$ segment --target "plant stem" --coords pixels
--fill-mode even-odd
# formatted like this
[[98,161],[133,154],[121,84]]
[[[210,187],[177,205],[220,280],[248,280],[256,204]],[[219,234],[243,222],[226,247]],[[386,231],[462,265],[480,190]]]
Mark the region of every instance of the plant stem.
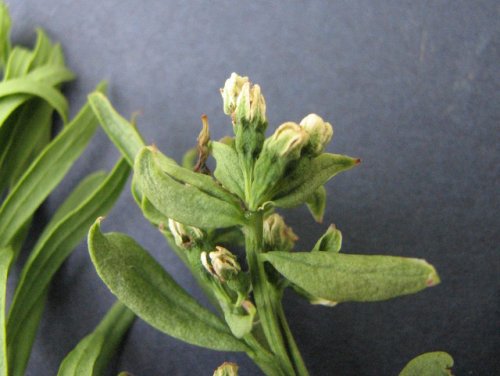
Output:
[[271,350],[276,356],[280,364],[286,375],[295,375],[294,367],[292,365],[286,350],[284,339],[280,329],[280,325],[275,307],[274,300],[272,296],[273,286],[268,282],[264,266],[257,256],[261,252],[262,242],[263,218],[262,212],[251,212],[248,219],[248,223],[245,227],[246,254],[250,271],[254,297],[261,324],[265,335]]
[[299,376],[309,376],[309,374],[301,355],[292,333],[289,327],[281,301],[282,294],[281,293],[277,302],[277,306],[278,316],[287,341],[290,355],[291,356]]

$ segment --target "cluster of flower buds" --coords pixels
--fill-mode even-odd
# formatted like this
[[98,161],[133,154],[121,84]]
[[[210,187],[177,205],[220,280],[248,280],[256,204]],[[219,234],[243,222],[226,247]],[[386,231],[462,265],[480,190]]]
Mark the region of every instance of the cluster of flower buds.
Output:
[[265,251],[283,251],[288,252],[292,250],[295,243],[298,239],[297,235],[293,232],[292,228],[286,225],[282,216],[275,213],[266,218],[263,224],[263,246]]
[[222,282],[233,279],[241,270],[241,268],[237,260],[235,255],[225,248],[220,246],[215,246],[216,250],[207,253],[206,251],[202,252],[200,257],[202,264],[207,271]]
[[266,104],[259,85],[252,85],[249,81],[248,77],[242,77],[233,72],[228,80],[227,79],[224,86],[221,90],[221,94],[224,102],[224,113],[231,116],[234,124],[250,124],[253,129],[264,130],[267,124],[266,113]]
[[182,248],[189,248],[197,241],[201,240],[204,236],[203,231],[198,228],[192,226],[188,226],[178,222],[172,219],[168,219],[168,227],[174,238],[176,245]]

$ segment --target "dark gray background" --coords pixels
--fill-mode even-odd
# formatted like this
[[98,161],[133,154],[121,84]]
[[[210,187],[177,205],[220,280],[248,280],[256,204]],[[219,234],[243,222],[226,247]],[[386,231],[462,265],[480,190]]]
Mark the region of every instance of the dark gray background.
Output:
[[[110,80],[109,94],[116,107],[126,116],[139,109],[139,127],[148,142],[155,142],[162,151],[179,159],[185,149],[193,145],[200,126],[200,114],[208,114],[215,139],[231,132],[231,124],[221,111],[220,87],[233,70],[261,85],[267,101],[270,130],[286,120],[298,121],[312,111],[334,123],[335,135],[328,151],[362,157],[362,166],[336,177],[327,187],[330,195],[324,225],[315,225],[304,207],[289,211],[288,220],[301,238],[300,247],[308,249],[332,221],[344,232],[344,253],[381,253],[425,258],[437,267],[443,284],[418,294],[386,302],[366,304],[342,304],[334,308],[311,306],[290,292],[285,299],[286,312],[312,375],[395,375],[409,359],[425,351],[445,350],[454,355],[456,375],[491,375],[500,373],[498,220],[499,62],[499,6],[497,1],[338,1],[298,2],[171,1],[107,0],[75,1],[51,0],[10,0],[14,42],[31,45],[35,40],[34,27],[39,25],[64,46],[68,64],[79,78],[67,87],[73,114],[83,104],[87,93],[103,78]],[[95,326],[115,299],[96,276],[83,243],[58,273],[50,293],[49,302],[29,366],[28,375],[53,375],[66,353]],[[114,367],[140,375],[208,375],[225,359],[239,362],[242,376],[260,373],[244,355],[219,353],[187,345],[160,333],[138,320],[133,327]],[[118,230],[134,236],[191,292],[200,298],[199,290],[157,232],[146,223],[127,191],[104,223],[104,231]],[[78,180],[97,168],[110,168],[119,155],[100,130],[90,147],[63,184],[40,211],[38,225],[43,223]],[[21,268],[16,266],[13,283]]]

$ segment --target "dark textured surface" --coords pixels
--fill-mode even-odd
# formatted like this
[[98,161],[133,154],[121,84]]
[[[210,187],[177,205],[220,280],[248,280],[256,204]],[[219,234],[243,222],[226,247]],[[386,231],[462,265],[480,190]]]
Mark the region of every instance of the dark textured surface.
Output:
[[[362,157],[363,165],[334,179],[327,187],[330,195],[324,226],[315,225],[304,207],[290,211],[288,220],[301,238],[300,247],[310,247],[331,221],[344,232],[344,252],[419,256],[435,264],[443,283],[422,293],[386,302],[366,304],[342,304],[333,309],[309,305],[291,293],[286,295],[285,307],[302,353],[313,375],[395,375],[409,359],[422,352],[441,349],[454,355],[457,375],[499,375],[500,297],[498,242],[499,140],[499,7],[496,1],[410,1],[260,2],[236,6],[232,1],[203,2],[118,0],[64,1],[11,0],[14,42],[32,45],[38,25],[63,44],[69,66],[78,74],[78,80],[67,87],[74,113],[100,79],[109,79],[112,103],[126,116],[139,109],[139,126],[147,141],[156,143],[161,150],[179,159],[185,149],[194,143],[202,112],[209,116],[214,138],[231,132],[230,121],[222,114],[219,88],[232,71],[247,75],[262,86],[267,102],[271,129],[285,120],[298,120],[313,111],[334,123],[335,135],[329,151]],[[29,366],[28,375],[53,375],[66,353],[97,324],[114,299],[99,280],[82,243],[57,275],[50,293],[49,302]],[[188,346],[136,321],[114,366],[137,375],[208,375],[225,359],[239,362],[242,376],[260,373],[244,355],[224,354]],[[104,231],[118,230],[136,237],[193,295],[202,296],[180,263],[164,245],[161,237],[143,219],[127,191],[104,223]],[[38,215],[41,224],[76,183],[93,169],[111,167],[118,155],[101,131],[63,184]],[[21,266],[15,266],[12,285]]]

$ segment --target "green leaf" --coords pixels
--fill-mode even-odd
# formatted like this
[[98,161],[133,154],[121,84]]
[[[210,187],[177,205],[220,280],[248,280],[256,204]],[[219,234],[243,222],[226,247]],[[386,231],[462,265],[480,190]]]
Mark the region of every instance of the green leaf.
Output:
[[5,321],[6,299],[7,280],[10,266],[14,256],[13,250],[9,247],[5,248],[0,248],[0,376],[9,376],[8,370],[7,349],[6,340]]
[[102,127],[108,136],[122,154],[127,160],[132,167],[133,167],[135,158],[138,153],[145,145],[141,136],[133,125],[115,111],[108,99],[101,92],[93,92],[88,98],[90,104]]
[[448,376],[452,374],[450,370],[454,363],[453,358],[445,352],[441,352],[431,352],[422,354],[411,360],[404,368],[398,376]]
[[196,164],[198,156],[198,151],[196,147],[193,147],[186,151],[183,156],[181,166],[187,169],[193,170]]
[[48,63],[52,53],[53,45],[50,39],[47,35],[41,28],[37,28],[36,33],[37,31],[37,38],[35,47],[33,51],[33,55],[31,63],[29,67],[29,70],[42,66]]
[[340,172],[347,170],[359,164],[359,159],[357,159],[342,155],[324,153],[313,159],[302,159],[294,169],[280,182],[277,190],[272,199],[275,206],[287,208],[296,206],[305,202],[319,187],[323,185],[334,176]]
[[247,347],[241,342],[233,337],[227,326],[215,315],[200,305],[172,279],[168,273],[143,249],[131,238],[123,234],[115,233],[101,234],[99,220],[90,229],[88,242],[91,258],[101,279],[116,296],[142,319],[157,329],[171,336],[192,344],[217,350],[232,351],[245,351]]
[[103,375],[107,365],[118,348],[124,335],[127,331],[134,320],[135,316],[128,308],[119,302],[116,302],[93,332],[80,341],[78,345],[67,355],[61,364],[57,376],[96,376]]
[[119,196],[127,180],[130,168],[123,158],[110,173],[103,179],[102,173],[92,174],[82,182],[59,208],[54,217],[40,237],[22,271],[20,281],[15,292],[9,315],[7,329],[8,333],[9,355],[13,375],[23,375],[32,345],[26,338],[34,338],[40,318],[37,313],[40,308],[37,304],[43,305],[43,299],[52,278],[61,265],[86,234],[87,230],[97,216],[104,215],[109,211]]
[[25,170],[28,162],[46,129],[51,127],[53,109],[46,103],[38,100],[28,102],[21,110],[13,126],[14,128],[9,136],[8,143],[4,147],[0,161],[0,193],[9,185],[12,185],[15,179],[19,177]]
[[340,251],[342,243],[342,235],[340,231],[332,224],[316,243],[312,251],[313,252],[319,251],[328,252],[334,252],[336,253]]
[[0,208],[0,232],[2,236],[0,240],[0,247],[9,244],[12,238],[19,228],[34,212],[48,195],[60,182],[74,162],[83,151],[90,140],[97,126],[97,121],[88,105],[85,105],[75,118],[43,151],[18,181]]
[[415,293],[425,288],[438,284],[440,280],[433,266],[421,259],[406,258],[390,256],[368,255],[350,255],[328,252],[304,252],[296,253],[270,252],[262,255],[263,259],[269,262],[284,276],[291,282],[315,297],[333,302],[356,301],[380,301],[407,294]]
[[325,210],[326,206],[326,200],[327,196],[325,186],[321,186],[317,189],[316,189],[310,197],[306,199],[306,203],[308,208],[316,222],[322,223]]
[[244,198],[244,190],[242,185],[244,181],[243,174],[240,167],[238,156],[233,147],[223,143],[215,141],[211,141],[210,145],[212,154],[216,160],[217,164],[214,173],[215,178],[223,184],[227,189],[241,198]]
[[0,98],[14,94],[28,94],[39,97],[48,102],[59,114],[65,123],[67,120],[68,105],[65,98],[58,90],[47,84],[40,81],[35,81],[27,77],[17,78],[1,82],[0,85]]
[[26,75],[29,70],[29,67],[33,58],[33,52],[23,47],[15,46],[10,53],[9,58],[6,64],[5,72],[4,77],[4,81],[13,79],[18,77],[22,77]]
[[3,69],[5,66],[9,56],[10,52],[10,38],[11,20],[8,9],[7,5],[2,1],[0,4],[0,67]]
[[[184,224],[202,228],[228,227],[244,223],[243,211],[234,204],[213,196],[205,192],[220,189],[219,187],[214,188],[214,183],[210,177],[192,172],[181,167],[177,167],[160,157],[158,152],[149,148],[144,148],[137,156],[134,170],[137,182],[151,203],[164,215]],[[200,182],[205,182],[204,191],[193,185],[200,185]],[[175,179],[183,178],[182,183]],[[176,178],[170,176],[171,172]],[[164,173],[167,168],[169,173]]]
[[39,81],[51,86],[55,86],[60,84],[75,79],[75,74],[65,67],[58,65],[45,65],[35,69],[33,71],[26,75],[26,77],[35,81]]

